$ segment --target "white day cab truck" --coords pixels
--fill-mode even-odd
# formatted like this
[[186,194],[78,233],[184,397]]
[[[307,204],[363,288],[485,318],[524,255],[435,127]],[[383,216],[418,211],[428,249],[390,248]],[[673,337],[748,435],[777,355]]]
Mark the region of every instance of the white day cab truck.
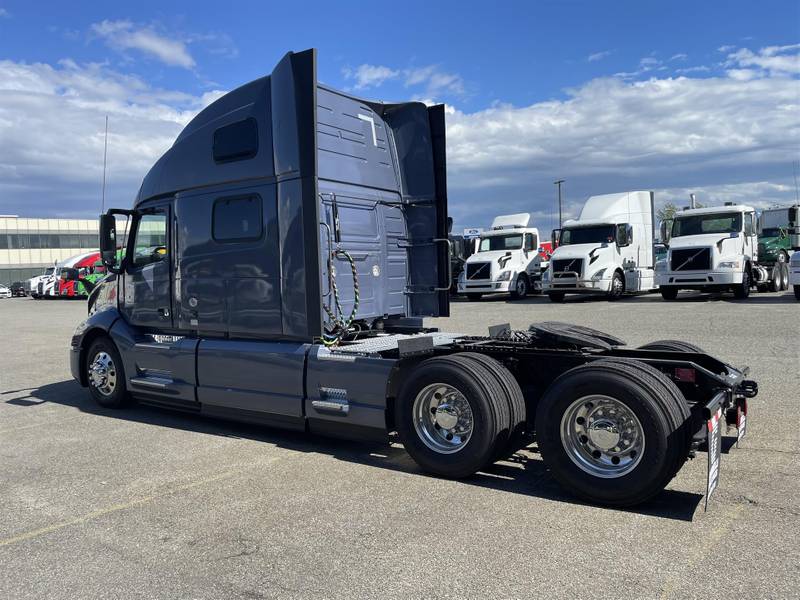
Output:
[[[481,336],[442,332],[424,325],[423,317],[449,316],[450,274],[447,229],[445,108],[416,102],[386,104],[361,99],[316,82],[316,52],[288,53],[271,74],[229,92],[197,114],[146,176],[131,209],[111,209],[99,219],[102,259],[110,272],[90,293],[87,318],[74,331],[69,352],[71,373],[101,406],[118,409],[134,401],[198,414],[351,439],[398,439],[421,468],[442,477],[463,478],[488,469],[533,441],[554,478],[584,500],[616,506],[638,504],[659,493],[696,452],[708,446],[707,498],[717,484],[721,430],[727,422],[743,435],[747,400],[759,391],[745,371],[683,342],[664,340],[633,349],[614,336],[588,328],[550,322],[515,331],[501,324]],[[131,225],[124,254],[118,251],[117,217]]]
[[[753,287],[762,290],[784,288],[784,282],[791,278],[790,270],[785,262],[761,261],[758,252],[757,218],[755,209],[749,206],[728,203],[720,206],[684,210],[676,214],[673,220],[663,222],[661,226],[662,240],[667,241],[669,246],[667,259],[656,264],[656,278],[662,297],[666,300],[676,300],[679,290],[696,290],[708,292],[732,291],[736,298],[743,299],[749,296]],[[797,208],[793,207],[790,211],[794,220],[791,229],[797,221]]]
[[551,256],[549,266],[543,276],[542,288],[552,302],[562,302],[567,294],[584,294],[603,295],[613,301],[624,294],[650,291],[655,287],[654,266],[654,193],[649,191],[632,191],[593,196],[586,201],[578,219],[566,221],[561,229],[553,231],[553,244],[558,246]]
[[510,293],[513,299],[522,299],[530,293],[539,293],[542,270],[547,266],[547,249],[540,246],[540,239],[538,229],[530,226],[530,213],[498,216],[494,219],[490,230],[482,232],[478,244],[477,251],[468,258],[463,271],[458,280],[458,293],[466,295],[469,300],[479,300],[484,294],[495,293]]

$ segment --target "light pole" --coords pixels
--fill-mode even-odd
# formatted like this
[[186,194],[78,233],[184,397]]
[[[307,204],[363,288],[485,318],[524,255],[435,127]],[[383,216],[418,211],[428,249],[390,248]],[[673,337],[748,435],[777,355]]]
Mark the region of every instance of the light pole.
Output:
[[563,178],[554,182],[554,185],[557,185],[558,189],[558,197],[559,219],[559,230],[562,226],[562,185],[565,181]]

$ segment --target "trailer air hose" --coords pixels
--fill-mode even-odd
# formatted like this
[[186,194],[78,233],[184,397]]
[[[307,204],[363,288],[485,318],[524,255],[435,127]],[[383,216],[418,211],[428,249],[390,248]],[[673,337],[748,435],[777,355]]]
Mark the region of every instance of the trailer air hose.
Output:
[[323,332],[322,341],[325,346],[330,347],[338,345],[353,323],[359,307],[359,290],[357,270],[354,260],[350,254],[344,250],[340,249],[331,254],[331,258],[342,257],[349,262],[353,279],[354,300],[352,309],[349,316],[344,321],[341,317],[343,311],[341,305],[338,288],[335,275],[330,278],[330,284],[334,299],[336,315],[330,306],[323,304],[323,307],[329,318],[332,329],[331,333]]

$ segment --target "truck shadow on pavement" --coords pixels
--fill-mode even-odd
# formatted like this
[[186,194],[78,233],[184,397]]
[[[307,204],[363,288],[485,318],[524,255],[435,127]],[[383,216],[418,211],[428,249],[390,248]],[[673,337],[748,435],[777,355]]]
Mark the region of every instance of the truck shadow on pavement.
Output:
[[[177,412],[150,406],[136,405],[120,410],[106,409],[95,404],[84,389],[76,381],[68,380],[28,389],[0,391],[0,401],[16,406],[31,407],[52,403],[75,408],[88,414],[204,434],[260,441],[293,451],[326,454],[339,460],[428,477],[436,477],[423,472],[409,456],[395,437],[390,436],[386,443],[376,442],[357,442],[228,421],[219,420],[197,414]],[[548,472],[534,447],[530,447],[459,483],[548,500],[592,507],[565,492]],[[703,494],[673,490],[665,490],[647,503],[628,509],[605,509],[681,521],[692,521]],[[8,399],[3,398],[11,395],[16,397]]]

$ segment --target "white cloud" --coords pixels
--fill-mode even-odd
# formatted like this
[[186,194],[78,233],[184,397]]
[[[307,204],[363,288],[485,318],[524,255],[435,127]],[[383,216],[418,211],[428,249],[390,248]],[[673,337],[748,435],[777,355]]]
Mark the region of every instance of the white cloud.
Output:
[[372,87],[379,87],[386,81],[397,77],[400,72],[381,65],[362,64],[355,68],[345,67],[342,72],[346,79],[351,79],[355,80],[354,89],[364,89]]
[[[661,201],[695,192],[703,202],[741,201],[755,204],[793,201],[791,162],[800,140],[800,101],[797,78],[754,67],[759,75],[743,81],[730,76],[657,78],[655,69],[649,81],[630,81],[617,78],[596,78],[568,92],[567,98],[520,106],[499,103],[471,114],[449,104],[447,111],[449,207],[458,227],[487,225],[499,205],[507,212],[532,212],[543,217],[553,212],[554,179],[566,177],[567,214],[575,214],[586,195],[630,189],[655,189]],[[110,115],[109,158],[109,204],[128,207],[146,171],[198,110],[220,95],[219,91],[200,96],[155,87],[142,80],[93,64],[80,64],[67,60],[55,65],[0,62],[0,211],[30,215],[96,214],[102,169],[103,116]],[[391,80],[432,101],[441,94],[424,94],[429,86],[453,85],[442,70],[435,68],[398,70]],[[537,225],[544,230],[553,224],[546,221]],[[784,50],[775,50],[773,57],[788,53]]]
[[170,38],[157,32],[151,27],[138,26],[127,20],[119,20],[113,21],[106,20],[91,25],[92,32],[104,40],[109,46],[120,51],[131,50],[136,50],[155,58],[168,65],[190,69],[194,67],[196,63],[183,40]]
[[354,81],[353,89],[360,90],[379,87],[389,80],[401,79],[405,88],[415,88],[421,90],[416,97],[434,98],[443,94],[462,96],[465,92],[464,80],[459,75],[443,71],[438,64],[404,69],[395,69],[381,65],[363,64],[355,68],[346,67],[341,70],[345,79]]
[[773,46],[762,48],[756,52],[746,48],[742,48],[728,54],[726,64],[742,68],[750,68],[755,69],[754,73],[760,72],[764,74],[768,73],[772,76],[800,75],[800,53],[796,52],[800,49],[800,44]]
[[442,71],[438,65],[429,65],[429,66],[406,69],[404,73],[406,87],[424,86],[424,93],[430,97],[435,97],[445,93],[455,95],[463,95],[465,91],[464,81],[460,75]]
[[669,61],[682,61],[687,59],[688,55],[684,53],[677,53],[670,57]]
[[111,199],[123,207],[130,204],[142,178],[153,163],[173,142],[178,133],[199,110],[222,93],[212,92],[199,96],[155,88],[138,78],[118,73],[97,64],[78,64],[71,60],[65,60],[54,66],[38,63],[31,64],[2,60],[0,64],[0,169],[0,211],[31,215],[90,215],[97,212],[102,168],[104,116],[109,114],[108,189]]
[[591,54],[587,57],[587,62],[595,62],[603,59],[611,55],[614,52],[611,50],[605,50],[607,51],[602,51]]
[[10,14],[7,9],[0,7],[0,18],[10,18]]
[[448,117],[448,170],[452,213],[459,227],[486,224],[499,198],[508,212],[540,210],[553,202],[552,180],[565,176],[571,200],[593,194],[631,189],[689,189],[696,192],[712,191],[720,198],[730,199],[735,189],[739,200],[760,204],[764,199],[759,183],[778,186],[770,190],[770,202],[791,201],[794,195],[790,188],[791,170],[786,166],[800,141],[800,99],[797,80],[765,77],[742,81],[724,77],[702,78],[679,77],[628,82],[613,78],[593,80],[571,92],[566,100],[541,102],[525,107],[500,106],[469,114],[458,110]]

